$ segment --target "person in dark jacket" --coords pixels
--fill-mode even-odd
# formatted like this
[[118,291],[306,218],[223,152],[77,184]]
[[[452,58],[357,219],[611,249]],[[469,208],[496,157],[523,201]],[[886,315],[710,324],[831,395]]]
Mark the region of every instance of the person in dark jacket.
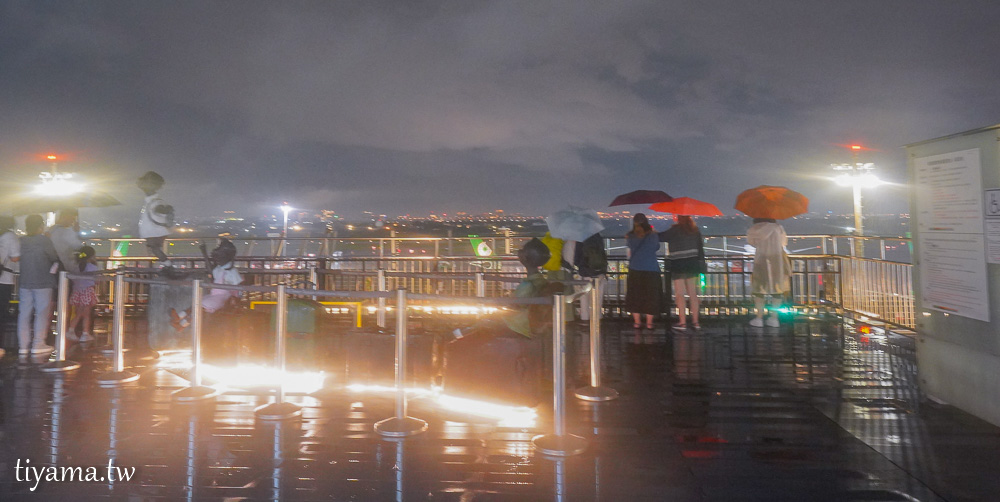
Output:
[[696,330],[700,329],[699,318],[700,301],[697,293],[698,279],[701,273],[705,272],[706,266],[702,236],[697,226],[689,215],[679,215],[675,217],[676,223],[665,231],[659,234],[659,241],[668,243],[668,253],[666,258],[667,270],[671,273],[672,286],[678,311],[678,322],[673,328],[682,332],[687,329],[686,316],[687,306],[685,300],[685,293],[690,300],[691,327]]

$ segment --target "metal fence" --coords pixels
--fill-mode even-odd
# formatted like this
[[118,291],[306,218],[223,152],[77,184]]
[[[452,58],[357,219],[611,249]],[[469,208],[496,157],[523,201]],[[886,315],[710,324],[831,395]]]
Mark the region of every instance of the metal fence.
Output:
[[[445,295],[459,297],[507,297],[525,274],[525,269],[513,255],[485,256],[450,256],[442,253],[450,248],[471,248],[467,239],[397,239],[366,239],[362,247],[370,251],[414,249],[407,246],[430,246],[422,252],[407,252],[377,256],[345,256],[332,253],[310,256],[239,256],[236,262],[247,285],[260,286],[311,284],[320,289],[335,291],[374,291],[379,289],[379,269],[384,277],[383,291],[404,288],[413,293]],[[789,250],[793,267],[790,304],[797,307],[832,306],[899,326],[911,328],[915,325],[914,297],[912,287],[909,240],[898,238],[822,236],[789,236]],[[708,268],[701,285],[702,307],[706,315],[746,314],[752,304],[749,285],[753,267],[752,255],[743,236],[708,236],[705,243]],[[611,315],[622,315],[626,290],[627,259],[620,251],[623,241],[607,238],[606,243],[611,252],[604,306]],[[125,267],[135,275],[156,275],[153,257],[137,256],[129,257],[105,256],[98,259],[103,268],[109,270]],[[173,264],[184,269],[204,269],[204,259],[190,252],[180,253],[178,249],[193,249],[198,241],[191,239],[174,239],[171,247]],[[148,285],[128,284],[124,292],[126,304],[131,308],[143,308],[148,298]],[[328,252],[359,239],[307,239]],[[505,251],[508,246],[516,250],[527,238],[497,237],[485,240]],[[108,308],[115,297],[112,284],[104,281],[97,286],[102,307]],[[259,250],[268,242],[281,239],[257,239],[254,245]],[[103,241],[104,246],[121,248],[122,242]],[[259,294],[253,300],[274,300]]]

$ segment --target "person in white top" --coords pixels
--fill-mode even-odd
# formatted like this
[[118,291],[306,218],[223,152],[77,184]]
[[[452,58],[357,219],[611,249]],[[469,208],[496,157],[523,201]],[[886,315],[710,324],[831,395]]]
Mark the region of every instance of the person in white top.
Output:
[[[237,251],[234,244],[227,239],[223,238],[218,246],[214,249],[209,257],[209,261],[214,267],[211,274],[213,284],[239,285],[244,280],[236,267],[234,261]],[[208,313],[213,313],[223,308],[231,299],[239,296],[239,291],[224,289],[211,289],[208,295],[202,297],[202,309]],[[178,331],[182,330],[190,324],[190,309],[180,312],[170,309],[171,325]],[[204,245],[201,246],[204,252]]]
[[77,266],[76,255],[84,243],[79,236],[79,222],[78,209],[66,209],[58,212],[54,226],[47,232],[56,250],[63,269],[75,274]]
[[[779,326],[778,311],[784,294],[790,290],[791,264],[785,249],[787,242],[787,236],[782,226],[772,219],[754,218],[754,224],[748,229],[747,242],[756,249],[751,278],[751,292],[755,302],[755,317],[750,321],[750,325],[756,327],[775,327]],[[772,306],[771,314],[765,322],[764,318],[764,306],[769,297]]]
[[164,177],[153,171],[149,171],[137,179],[137,185],[146,195],[143,206],[140,212],[138,227],[139,237],[145,239],[147,247],[164,268],[173,266],[163,250],[163,245],[173,226],[174,210],[172,206],[165,203],[158,193],[164,184]]
[[[15,222],[11,216],[0,216],[0,336],[6,327],[14,281],[14,274],[18,269],[18,262],[20,258],[20,248],[18,239],[14,232]],[[0,357],[4,356],[4,349],[0,347]]]

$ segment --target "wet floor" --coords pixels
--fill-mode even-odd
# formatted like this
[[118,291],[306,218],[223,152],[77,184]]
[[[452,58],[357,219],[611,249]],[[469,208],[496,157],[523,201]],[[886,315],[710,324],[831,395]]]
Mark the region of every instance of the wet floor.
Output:
[[[797,320],[776,330],[745,327],[741,321],[708,323],[702,333],[666,334],[663,328],[637,333],[628,325],[609,320],[604,327],[605,383],[621,392],[618,400],[593,405],[568,396],[568,430],[591,441],[586,452],[560,461],[534,452],[530,440],[536,434],[552,432],[551,404],[540,406],[534,425],[502,423],[489,417],[445,409],[429,396],[414,395],[408,413],[430,423],[427,433],[405,440],[382,440],[372,424],[393,414],[392,393],[350,390],[335,384],[311,396],[295,395],[288,399],[304,408],[301,419],[275,423],[257,422],[252,411],[272,398],[247,392],[226,393],[209,405],[171,405],[170,393],[187,385],[186,372],[129,359],[140,381],[117,388],[101,388],[94,381],[109,365],[102,351],[73,347],[82,369],[61,374],[39,372],[39,362],[7,357],[0,364],[0,500],[562,500],[791,501],[996,500],[1000,482],[994,472],[1000,458],[1000,430],[950,407],[928,403],[918,390],[912,340],[900,335],[881,340],[854,332],[836,320]],[[100,479],[80,481],[26,480],[29,465],[45,472],[48,466],[92,468]],[[586,346],[579,332],[570,354],[574,387],[586,384]],[[113,469],[135,469],[132,479],[107,478],[109,459]]]

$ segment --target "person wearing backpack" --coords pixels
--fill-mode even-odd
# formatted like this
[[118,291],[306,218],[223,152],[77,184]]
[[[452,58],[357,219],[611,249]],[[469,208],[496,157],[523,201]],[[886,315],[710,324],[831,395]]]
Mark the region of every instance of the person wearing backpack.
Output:
[[[600,319],[603,308],[603,301],[607,283],[607,269],[608,261],[603,239],[599,233],[595,233],[583,241],[574,243],[574,250],[573,263],[582,279],[593,279],[593,285],[598,296],[598,309],[596,318]],[[580,314],[581,320],[590,320],[591,303],[587,295],[581,298]]]
[[140,238],[144,238],[148,249],[157,259],[163,268],[172,267],[172,263],[168,258],[163,250],[164,243],[174,224],[174,208],[170,205],[165,203],[158,193],[164,184],[164,180],[161,175],[153,171],[148,171],[137,180],[137,185],[146,195],[143,207],[140,212],[138,228]]

